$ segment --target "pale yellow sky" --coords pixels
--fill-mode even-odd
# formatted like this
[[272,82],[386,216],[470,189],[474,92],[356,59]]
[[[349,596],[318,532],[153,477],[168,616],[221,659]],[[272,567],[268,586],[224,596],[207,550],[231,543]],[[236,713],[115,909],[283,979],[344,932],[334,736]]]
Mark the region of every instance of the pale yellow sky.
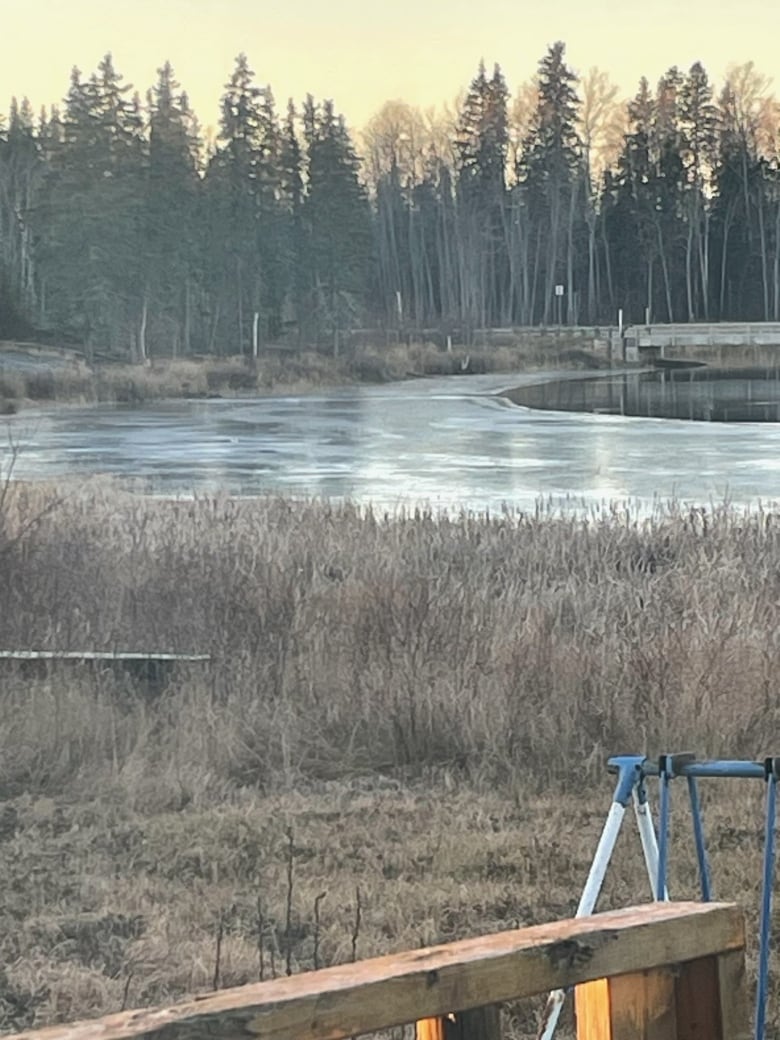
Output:
[[89,74],[107,50],[113,52],[116,67],[143,93],[154,81],[156,68],[170,59],[204,127],[217,123],[219,97],[238,51],[245,50],[260,82],[272,85],[280,110],[290,95],[298,101],[309,91],[319,98],[331,96],[352,127],[360,128],[384,100],[397,97],[425,106],[451,101],[473,76],[480,57],[501,63],[512,91],[532,73],[549,43],[563,38],[570,63],[580,72],[595,64],[608,71],[625,94],[633,93],[641,74],[654,81],[672,63],[684,68],[699,59],[718,82],[731,62],[754,61],[758,70],[773,78],[780,92],[780,2],[773,0],[605,0],[397,0],[390,4],[362,0],[300,0],[281,4],[247,0],[117,0],[6,0],[0,19],[0,108],[6,110],[9,97],[28,95],[34,107],[62,100],[73,63]]

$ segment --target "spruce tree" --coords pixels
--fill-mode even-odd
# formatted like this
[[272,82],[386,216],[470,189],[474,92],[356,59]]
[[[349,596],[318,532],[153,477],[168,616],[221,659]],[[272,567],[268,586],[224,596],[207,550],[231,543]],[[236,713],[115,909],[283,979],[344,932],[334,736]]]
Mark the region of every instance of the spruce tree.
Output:
[[610,199],[605,208],[605,228],[609,252],[608,261],[615,278],[616,299],[628,322],[643,322],[647,308],[652,312],[654,297],[658,242],[655,223],[655,206],[656,174],[652,149],[652,138],[655,121],[655,101],[648,82],[643,76],[636,95],[628,105],[629,126],[614,176],[609,178]]
[[208,247],[215,291],[215,324],[221,319],[226,338],[242,352],[249,352],[253,339],[255,313],[266,331],[273,333],[279,330],[284,292],[283,267],[279,257],[280,223],[278,199],[280,187],[280,135],[270,88],[257,87],[245,54],[240,54],[222,100],[218,147],[208,166],[206,188],[211,232]]
[[340,331],[359,322],[373,271],[370,211],[366,191],[360,180],[360,163],[342,117],[336,115],[332,101],[326,100],[319,110],[308,97],[304,107],[304,135],[307,147],[307,176],[303,215],[308,238],[312,300],[310,318],[317,327],[328,331],[337,350]]
[[167,62],[158,71],[157,83],[147,96],[149,119],[149,161],[144,216],[146,268],[147,276],[144,291],[152,310],[153,326],[161,349],[175,352],[180,348],[187,352],[192,348],[192,323],[193,299],[197,290],[199,261],[197,255],[199,244],[197,222],[198,181],[197,166],[200,143],[194,135],[193,119],[186,96],[175,79],[171,65]]
[[667,322],[674,322],[681,296],[676,290],[684,285],[680,263],[686,235],[682,218],[684,201],[685,181],[680,103],[683,78],[677,67],[672,67],[659,81],[654,112],[655,116],[652,132],[654,171],[654,204],[652,212],[657,241],[657,248],[663,284],[664,317]]
[[463,317],[468,327],[476,321],[483,325],[500,320],[506,309],[508,270],[506,228],[507,206],[505,177],[508,147],[507,89],[501,69],[495,65],[491,78],[487,77],[484,63],[480,63],[479,69],[469,88],[461,110],[455,141],[458,160],[457,192],[461,248],[459,252]]
[[529,229],[533,239],[531,303],[532,313],[540,316],[543,323],[548,325],[554,313],[554,288],[557,283],[565,286],[568,317],[572,317],[576,273],[574,259],[575,223],[580,217],[576,208],[577,199],[582,197],[582,182],[585,175],[582,160],[582,146],[578,131],[580,101],[576,90],[577,78],[565,61],[565,46],[559,42],[551,46],[539,65],[537,80],[537,102],[530,130],[523,144],[519,173],[529,214]]
[[686,287],[689,320],[710,319],[710,266],[711,262],[710,221],[708,198],[716,160],[717,136],[717,111],[713,101],[713,93],[706,71],[697,61],[691,67],[682,87],[680,102],[680,113],[682,136],[682,161],[684,166],[686,183],[685,204],[687,231],[685,255]]
[[60,139],[48,141],[50,158],[46,188],[38,216],[38,233],[41,240],[41,281],[45,288],[47,320],[80,339],[90,349],[98,345],[122,354],[136,356],[143,331],[143,243],[141,213],[146,151],[139,96],[128,97],[131,88],[115,70],[109,54],[86,83],[74,68],[63,114]]
[[306,295],[305,248],[303,221],[303,158],[297,131],[297,116],[294,103],[290,98],[281,137],[279,160],[280,182],[279,186],[281,231],[280,236],[281,260],[283,267],[284,298],[281,313],[281,332],[293,329],[300,333],[300,319]]

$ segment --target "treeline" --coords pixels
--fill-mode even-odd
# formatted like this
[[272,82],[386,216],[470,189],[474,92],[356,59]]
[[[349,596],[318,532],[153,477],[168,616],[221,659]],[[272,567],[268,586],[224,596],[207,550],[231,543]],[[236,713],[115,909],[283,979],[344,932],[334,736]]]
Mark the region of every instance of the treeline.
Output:
[[564,45],[556,42],[540,61],[536,77],[511,98],[501,68],[480,68],[451,116],[424,115],[401,102],[388,103],[355,142],[331,101],[311,98],[279,114],[270,87],[259,86],[244,54],[238,57],[221,102],[218,135],[208,144],[168,63],[144,100],[127,85],[107,55],[89,79],[74,69],[63,106],[34,115],[28,103],[13,101],[7,125],[0,130],[0,336],[45,335],[137,358],[169,353],[250,353],[273,341],[338,345],[339,335],[366,324],[411,330],[436,326],[466,335],[484,326],[614,323],[618,307],[631,321],[780,320],[780,176],[777,105],[751,64],[734,70],[717,95],[702,65],[668,71],[653,90],[644,78],[634,99],[623,105],[604,74],[594,70],[580,80],[566,63]]

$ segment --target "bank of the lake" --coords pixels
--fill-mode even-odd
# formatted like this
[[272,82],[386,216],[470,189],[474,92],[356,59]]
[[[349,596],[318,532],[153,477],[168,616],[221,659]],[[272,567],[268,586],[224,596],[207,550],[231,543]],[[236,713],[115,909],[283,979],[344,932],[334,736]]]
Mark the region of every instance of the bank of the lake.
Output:
[[253,359],[238,356],[162,359],[136,365],[102,362],[91,365],[74,353],[30,350],[23,345],[0,350],[0,415],[10,415],[31,406],[100,403],[142,404],[162,400],[235,398],[290,393],[302,394],[327,388],[388,383],[411,378],[533,371],[540,368],[588,369],[605,367],[605,355],[574,345],[538,339],[529,343],[501,346],[454,347],[450,352],[427,343],[383,348],[363,347],[338,356],[310,351],[268,351]]

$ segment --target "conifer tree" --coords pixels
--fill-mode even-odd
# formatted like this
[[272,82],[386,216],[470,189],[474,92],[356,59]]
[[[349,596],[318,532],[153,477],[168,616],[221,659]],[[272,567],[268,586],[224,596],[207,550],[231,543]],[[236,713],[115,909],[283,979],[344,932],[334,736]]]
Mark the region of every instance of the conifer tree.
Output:
[[458,159],[458,177],[457,186],[460,240],[461,289],[463,314],[468,326],[477,321],[482,325],[497,321],[505,313],[508,287],[506,183],[505,179],[508,148],[507,88],[501,69],[495,65],[491,78],[487,77],[484,63],[480,63],[478,71],[468,90],[460,115],[455,141]]
[[717,111],[713,101],[713,94],[706,71],[697,61],[691,66],[681,90],[680,111],[682,135],[682,160],[685,171],[686,189],[685,205],[687,229],[685,256],[686,288],[688,321],[710,318],[710,216],[708,196],[716,161],[717,133]]
[[577,77],[566,64],[564,43],[559,42],[552,45],[540,63],[537,79],[537,102],[529,133],[523,145],[520,174],[530,215],[530,227],[533,238],[531,305],[532,314],[539,313],[544,324],[548,324],[553,316],[554,288],[557,283],[566,287],[567,318],[572,318],[575,283],[574,243],[577,198],[581,196],[583,176],[582,147],[577,127],[580,102],[576,89]]
[[316,322],[329,332],[337,349],[339,332],[358,321],[372,273],[372,247],[370,214],[366,191],[359,178],[360,163],[342,117],[336,115],[332,101],[325,100],[319,110],[309,97],[304,106],[304,133],[307,146],[307,177],[304,204],[304,218],[308,236],[313,313]]
[[187,352],[191,349],[193,299],[196,292],[198,269],[197,199],[198,191],[197,165],[200,143],[194,135],[193,121],[187,98],[176,81],[170,63],[166,62],[158,71],[157,83],[147,96],[149,119],[149,160],[144,219],[147,280],[144,289],[161,347],[175,353],[180,348]]

